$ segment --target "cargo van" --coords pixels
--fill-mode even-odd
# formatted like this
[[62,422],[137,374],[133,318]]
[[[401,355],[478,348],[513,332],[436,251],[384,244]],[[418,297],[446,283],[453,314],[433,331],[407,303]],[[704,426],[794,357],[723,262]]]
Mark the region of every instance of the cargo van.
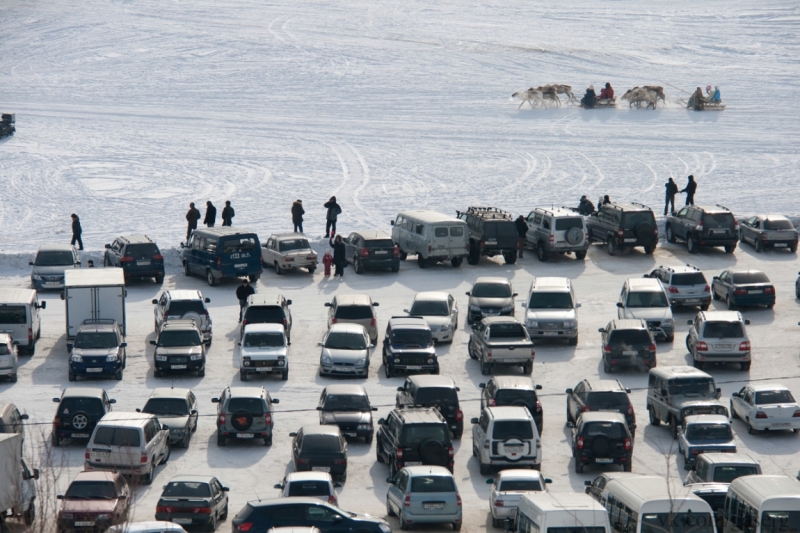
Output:
[[205,277],[209,285],[213,286],[226,278],[248,277],[252,283],[258,280],[263,270],[261,260],[261,247],[257,234],[245,230],[229,226],[195,229],[187,242],[180,244],[183,250],[182,259],[185,276],[198,275]]
[[466,222],[434,211],[414,210],[399,213],[395,220],[391,221],[392,228],[392,240],[398,245],[400,260],[405,260],[408,254],[416,254],[420,268],[424,268],[433,263],[449,260],[453,267],[459,267],[469,252],[469,232]]
[[726,497],[723,512],[723,530],[719,533],[768,533],[793,532],[798,530],[800,522],[800,486],[794,478],[782,475],[750,475],[737,478],[731,484]]
[[0,292],[0,333],[10,334],[14,342],[18,343],[18,352],[32,355],[35,350],[35,345],[41,334],[41,326],[39,309],[46,309],[46,302],[39,302],[36,290],[29,289],[3,288]]
[[[523,495],[518,504],[517,517],[513,532],[518,533],[610,533],[611,529],[606,509],[589,495],[582,493],[561,493],[549,492],[532,492]],[[510,530],[510,520],[506,520],[506,529]]]

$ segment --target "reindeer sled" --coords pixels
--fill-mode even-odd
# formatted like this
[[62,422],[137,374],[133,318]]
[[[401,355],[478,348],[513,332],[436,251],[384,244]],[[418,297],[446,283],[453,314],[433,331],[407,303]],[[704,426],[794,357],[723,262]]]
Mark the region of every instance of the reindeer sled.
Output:
[[563,94],[567,96],[567,102],[577,102],[573,92],[571,86],[567,85],[553,84],[555,85],[545,85],[534,88],[534,86],[526,90],[513,93],[511,97],[521,99],[518,109],[522,107],[527,102],[532,110],[536,107],[549,108],[552,104],[559,108],[562,104],[559,94]]

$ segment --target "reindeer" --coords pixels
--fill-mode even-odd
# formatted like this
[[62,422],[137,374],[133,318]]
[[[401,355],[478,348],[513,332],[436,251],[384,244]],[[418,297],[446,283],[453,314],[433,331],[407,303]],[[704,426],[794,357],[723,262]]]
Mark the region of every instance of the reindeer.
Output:
[[519,98],[521,102],[517,109],[521,108],[524,103],[528,102],[532,109],[537,106],[535,105],[542,104],[544,107],[544,103],[541,91],[531,88],[524,91],[519,91],[512,94],[512,97]]
[[557,85],[544,85],[533,89],[541,92],[543,100],[548,100],[555,103],[558,107],[562,104],[558,95]]
[[656,93],[644,88],[637,87],[630,89],[620,98],[629,101],[629,108],[635,104],[637,108],[640,108],[642,102],[646,102],[646,108],[649,107],[656,108],[657,101],[658,97]]

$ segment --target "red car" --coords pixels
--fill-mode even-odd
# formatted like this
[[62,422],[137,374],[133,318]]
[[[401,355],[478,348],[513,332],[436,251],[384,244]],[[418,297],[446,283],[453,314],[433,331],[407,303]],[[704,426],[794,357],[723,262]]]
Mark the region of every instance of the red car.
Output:
[[113,472],[81,472],[75,477],[64,495],[58,495],[61,504],[58,514],[58,531],[104,531],[113,525],[124,523],[127,519],[130,493],[128,484],[121,474]]

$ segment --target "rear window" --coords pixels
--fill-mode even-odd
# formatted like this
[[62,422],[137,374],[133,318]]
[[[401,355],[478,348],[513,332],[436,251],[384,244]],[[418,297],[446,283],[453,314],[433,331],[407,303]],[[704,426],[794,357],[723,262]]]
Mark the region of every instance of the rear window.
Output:
[[732,214],[728,213],[706,213],[703,218],[704,229],[714,229],[727,228],[732,230],[735,222]]
[[169,304],[169,308],[167,311],[167,316],[182,316],[187,313],[191,312],[196,313],[201,315],[205,313],[204,303],[200,300],[181,300],[177,301],[171,301]]
[[222,241],[222,252],[226,254],[251,251],[257,249],[257,239],[254,237],[229,237]]
[[410,492],[417,493],[429,493],[452,492],[456,491],[454,480],[452,478],[443,476],[421,476],[412,478]]
[[409,446],[415,445],[431,439],[440,442],[444,443],[449,441],[449,431],[446,425],[442,424],[427,424],[423,425],[413,425],[405,427],[405,433],[403,441]]
[[505,238],[518,239],[518,234],[515,224],[510,221],[507,222],[495,221],[485,223],[484,228],[484,238]]
[[766,391],[756,392],[756,405],[780,404],[785,403],[796,403],[790,391],[786,390],[777,390],[775,391]]
[[723,509],[726,496],[726,492],[721,493],[697,491],[698,492],[693,493],[702,499],[715,511]]
[[525,330],[521,324],[515,323],[511,323],[507,324],[492,324],[490,327],[491,332],[489,337],[494,340],[496,339],[509,338],[516,338],[525,337]]
[[164,497],[193,497],[198,498],[209,497],[211,494],[209,485],[201,482],[170,482],[165,488],[161,496]]
[[532,292],[530,298],[527,308],[534,309],[572,309],[573,305],[571,293],[567,292]]
[[72,253],[66,251],[62,252],[54,251],[49,252],[39,252],[36,257],[34,264],[37,266],[62,266],[73,265],[74,259]]
[[293,239],[291,240],[283,240],[278,243],[279,251],[282,252],[287,252],[295,250],[299,250],[310,249],[310,245],[306,239]]
[[104,414],[103,402],[98,398],[77,398],[75,397],[62,399],[59,408],[59,413],[62,415],[73,415],[79,412],[83,412],[92,417],[98,417]]
[[543,491],[543,488],[539,480],[527,480],[522,479],[518,480],[509,480],[501,482],[497,490],[506,492],[513,491]]
[[364,305],[339,305],[336,310],[335,316],[337,319],[350,320],[360,320],[371,319],[373,316],[373,310],[372,306]]
[[511,286],[505,283],[480,283],[474,285],[471,295],[476,298],[507,298],[511,297]]
[[0,324],[26,324],[26,309],[22,306],[2,306],[0,309]]
[[618,345],[634,345],[649,344],[652,342],[649,334],[646,330],[615,330],[610,333],[609,338],[609,344]]
[[601,422],[590,422],[585,424],[583,430],[583,435],[589,437],[603,435],[611,439],[621,439],[625,437],[625,431],[622,424],[610,422]]
[[513,404],[516,402],[522,402],[528,405],[533,405],[537,400],[536,392],[533,390],[507,389],[500,389],[495,394],[495,400],[497,405],[508,405]]
[[615,409],[626,407],[630,405],[630,401],[626,393],[622,392],[612,392],[590,392],[587,396],[586,404],[591,406],[592,410]]
[[707,284],[707,280],[703,274],[699,272],[695,273],[679,273],[673,274],[671,281],[671,285],[678,286],[682,286],[703,285]]
[[791,230],[795,229],[791,222],[787,220],[771,220],[769,219],[764,221],[764,228],[768,230]]
[[450,236],[453,237],[463,237],[464,235],[464,231],[463,227],[451,227],[450,229],[449,227]]
[[188,404],[185,399],[175,398],[153,398],[148,400],[141,412],[157,415],[170,416],[185,416],[190,414]]
[[370,249],[381,248],[394,248],[394,242],[390,239],[378,239],[374,240],[366,240],[366,247]]
[[555,228],[558,231],[562,231],[569,230],[573,228],[583,229],[583,218],[575,218],[562,218],[556,219]]
[[448,228],[441,227],[438,227],[434,228],[434,236],[436,237],[443,238],[448,236]]
[[740,338],[744,336],[743,328],[741,322],[706,322],[703,333],[703,336],[707,338]]
[[138,429],[132,428],[126,428],[105,426],[101,426],[96,429],[93,441],[93,445],[102,445],[120,447],[140,447],[140,433]]
[[730,483],[739,477],[758,474],[758,470],[757,467],[748,465],[744,466],[730,465],[732,466],[716,466],[714,469],[713,482]]
[[342,449],[340,437],[334,435],[305,435],[302,440],[302,450],[305,452],[340,452]]
[[282,324],[285,317],[282,307],[278,306],[251,306],[246,310],[245,317],[247,323],[267,323]]
[[331,494],[329,483],[322,481],[296,481],[290,483],[288,487],[288,496],[292,497],[295,496],[327,496]]
[[415,346],[424,347],[429,345],[432,341],[432,335],[429,330],[417,329],[392,329],[391,340],[392,344],[400,344],[408,347]]
[[173,347],[194,346],[198,346],[202,343],[200,337],[197,331],[193,330],[163,330],[159,336],[157,346],[166,348]]
[[645,223],[655,226],[655,221],[653,213],[649,211],[644,211],[640,212],[628,212],[623,215],[623,226],[627,229],[633,229],[640,224]]
[[770,283],[768,277],[762,272],[749,272],[743,273],[734,274],[732,281],[735,284],[749,284],[766,283]]
[[605,527],[579,526],[573,527],[547,527],[547,533],[607,533]]
[[457,404],[458,400],[457,392],[454,388],[436,387],[425,387],[417,390],[415,397],[415,403],[423,405],[436,404],[443,402]]
[[0,344],[0,356],[7,355],[9,355],[11,352],[8,345],[4,343]]
[[284,347],[284,337],[282,333],[268,333],[264,332],[262,333],[247,333],[244,339],[243,346],[248,348],[253,347],[265,348],[270,347]]
[[127,246],[125,250],[125,257],[149,257],[160,254],[158,247],[153,243],[147,243],[143,244],[132,244]]
[[532,425],[529,421],[523,420],[510,420],[508,421],[495,421],[492,435],[492,439],[497,440],[505,440],[511,438],[517,438],[522,440],[531,439],[533,438],[533,432]]
[[240,411],[244,411],[254,416],[260,416],[264,414],[264,407],[263,400],[259,398],[233,398],[228,401],[227,411],[233,413]]
[[712,440],[723,440],[728,441],[733,439],[731,426],[727,424],[690,424],[686,431],[686,437],[689,442]]

